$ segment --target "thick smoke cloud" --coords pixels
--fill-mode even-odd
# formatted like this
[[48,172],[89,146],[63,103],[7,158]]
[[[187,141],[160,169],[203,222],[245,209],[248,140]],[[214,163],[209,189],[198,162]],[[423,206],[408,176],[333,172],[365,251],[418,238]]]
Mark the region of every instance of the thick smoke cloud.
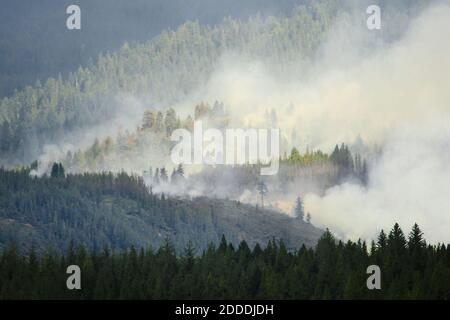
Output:
[[[92,127],[75,130],[61,137],[57,144],[49,144],[45,145],[42,153],[38,158],[38,168],[30,173],[39,176],[50,173],[49,172],[53,163],[63,161],[66,157],[69,151],[73,153],[91,147],[96,139],[101,141],[108,137],[116,138],[119,132],[134,131],[139,124],[146,106],[141,99],[126,93],[117,93],[110,106],[113,117],[107,121]],[[117,160],[114,164],[117,171],[126,170],[126,163]],[[145,157],[152,158],[151,149],[147,153],[138,158],[141,162],[148,161]]]
[[[409,229],[415,221],[420,224],[431,241],[450,241],[450,200],[448,196],[450,191],[450,130],[450,35],[450,8],[447,4],[429,8],[412,21],[402,36],[394,42],[384,42],[349,21],[352,17],[343,17],[323,47],[318,58],[303,74],[276,76],[270,65],[234,54],[224,57],[221,66],[212,77],[208,85],[195,94],[193,99],[218,99],[224,101],[238,123],[245,125],[264,125],[264,112],[274,108],[278,116],[278,124],[287,139],[292,143],[328,151],[338,142],[351,143],[360,134],[367,143],[383,146],[382,156],[372,166],[368,189],[352,184],[345,184],[328,190],[324,198],[314,194],[306,195],[306,210],[312,213],[314,223],[331,229],[344,238],[374,238],[381,228],[390,228],[397,220],[404,229]],[[293,197],[298,190],[292,190]]]
[[[381,228],[390,228],[397,220],[404,229],[409,229],[414,222],[420,223],[430,241],[450,241],[450,197],[450,128],[450,35],[450,5],[439,5],[427,9],[409,22],[406,30],[394,40],[384,37],[395,24],[395,17],[379,31],[369,31],[365,26],[365,13],[346,14],[340,17],[315,58],[311,61],[300,58],[288,66],[234,52],[224,54],[217,68],[208,81],[175,108],[184,116],[192,111],[193,106],[200,101],[223,101],[232,118],[231,127],[257,126],[264,127],[275,125],[281,129],[285,151],[294,145],[301,149],[316,148],[329,152],[337,142],[351,143],[360,135],[368,145],[380,145],[383,153],[370,168],[370,180],[367,188],[349,183],[329,189],[324,196],[305,194],[305,210],[312,213],[312,222],[321,227],[328,227],[342,238],[373,238]],[[272,194],[273,202],[278,201],[288,210],[298,193],[303,193],[304,186],[292,184],[290,193],[279,195]],[[143,108],[139,98],[135,97],[137,103],[124,102],[128,109],[136,111],[124,123],[131,128],[137,125]],[[109,128],[117,129],[115,125],[107,124],[108,130],[98,127],[90,137],[110,135]],[[267,122],[267,112],[276,111],[276,124]],[[239,198],[244,201],[254,201],[255,194],[246,192]],[[51,148],[48,153],[52,155],[59,152]],[[50,156],[47,162],[53,161],[56,156]]]
[[[301,74],[274,75],[272,66],[253,59],[232,54],[224,56],[221,66],[213,75],[209,83],[201,88],[186,105],[192,106],[192,102],[202,100],[212,101],[216,99],[223,101],[237,121],[244,125],[263,125],[265,110],[276,109],[280,128],[289,136],[292,129],[300,132],[304,146],[317,147],[325,149],[333,147],[336,141],[350,141],[360,134],[366,142],[383,143],[388,132],[400,121],[406,122],[447,112],[450,95],[448,88],[449,80],[449,62],[450,42],[445,40],[443,30],[449,30],[449,6],[441,6],[430,9],[413,22],[403,38],[392,44],[383,44],[368,30],[348,21],[349,17],[338,22],[316,61]],[[375,43],[368,42],[367,38],[372,38]]]
[[416,222],[420,225],[431,242],[448,242],[450,238],[449,230],[450,224],[450,201],[449,197],[450,185],[450,134],[449,117],[438,120],[426,120],[419,123],[399,125],[391,135],[384,147],[382,156],[372,169],[370,173],[370,181],[367,188],[357,185],[345,184],[329,189],[323,198],[310,193],[306,198],[306,206],[314,215],[315,224],[325,227],[329,227],[341,237],[355,239],[360,237],[371,238],[382,228],[390,228],[396,221],[407,230]]
[[344,115],[364,133],[384,142],[382,157],[374,165],[370,173],[370,181],[367,190],[355,185],[347,184],[333,188],[322,198],[310,194],[306,199],[306,207],[315,213],[315,221],[318,225],[330,227],[345,237],[354,238],[360,237],[371,238],[382,228],[389,228],[395,222],[399,222],[404,229],[409,229],[415,221],[421,225],[429,240],[433,242],[448,242],[450,238],[450,197],[450,97],[450,39],[444,30],[450,30],[450,7],[440,6],[429,10],[416,20],[403,40],[377,54],[359,67],[362,77],[354,82],[355,90],[361,92],[355,96],[354,104],[348,103],[351,109],[345,108]]

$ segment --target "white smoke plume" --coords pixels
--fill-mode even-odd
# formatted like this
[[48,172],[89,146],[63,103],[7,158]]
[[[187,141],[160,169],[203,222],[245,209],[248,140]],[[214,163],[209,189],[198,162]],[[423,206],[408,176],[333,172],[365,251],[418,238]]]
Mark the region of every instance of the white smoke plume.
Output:
[[382,157],[373,167],[370,173],[369,185],[365,188],[361,186],[352,184],[345,184],[329,189],[323,198],[309,193],[305,199],[307,209],[314,213],[314,224],[324,227],[328,227],[344,238],[356,239],[360,237],[372,239],[381,228],[390,228],[396,221],[405,229],[409,230],[414,223],[418,223],[426,234],[427,239],[433,242],[448,242],[450,238],[450,184],[450,117],[431,121],[426,120],[420,123],[399,125],[389,138],[384,148]]
[[[298,140],[290,142],[328,151],[338,142],[352,142],[360,134],[366,142],[383,146],[383,155],[371,169],[368,189],[352,184],[346,184],[328,190],[324,198],[311,193],[306,196],[306,210],[311,212],[314,223],[322,227],[329,227],[341,237],[373,239],[381,228],[390,228],[396,220],[407,232],[415,221],[421,226],[431,242],[450,241],[450,128],[450,5],[440,5],[429,8],[413,20],[401,38],[392,43],[370,42],[370,31],[365,31],[344,19],[330,36],[315,63],[301,75],[286,74],[281,77],[271,72],[271,67],[251,59],[233,55],[224,58],[221,65],[208,84],[193,95],[193,99],[223,100],[237,121],[246,125],[258,125],[264,122],[264,111],[275,109],[278,116],[278,124],[286,137],[292,137],[292,130],[297,132]],[[297,190],[292,189],[293,201]]]
[[427,11],[414,23],[405,38],[391,47],[383,50],[357,68],[361,77],[352,77],[350,82],[345,82],[357,92],[350,100],[344,100],[342,107],[342,118],[347,118],[353,129],[357,128],[366,134],[385,142],[381,159],[374,165],[370,173],[369,187],[365,189],[355,185],[347,184],[330,189],[325,196],[321,198],[311,194],[306,197],[306,206],[314,215],[314,220],[318,225],[330,227],[342,236],[354,239],[358,237],[373,238],[381,228],[390,228],[394,222],[399,222],[404,229],[409,229],[416,222],[420,224],[431,242],[448,242],[450,237],[450,89],[450,36],[443,30],[450,30],[450,6],[440,6]]
[[[368,188],[349,183],[329,189],[323,197],[313,194],[305,195],[305,210],[312,213],[312,222],[322,227],[328,227],[342,238],[373,238],[381,228],[390,228],[397,220],[406,231],[415,222],[419,223],[430,242],[450,241],[450,111],[450,5],[442,4],[428,8],[410,22],[406,31],[394,41],[383,42],[376,32],[390,33],[390,25],[383,26],[381,31],[369,31],[365,26],[365,12],[353,16],[345,15],[339,19],[315,59],[310,64],[302,58],[290,68],[277,69],[276,65],[235,52],[224,55],[208,82],[175,107],[180,112],[191,113],[193,105],[201,101],[223,101],[232,118],[231,127],[267,126],[266,111],[275,110],[277,115],[277,125],[281,130],[287,149],[293,146],[316,148],[329,152],[337,142],[351,143],[360,135],[367,144],[383,146],[382,156],[371,168]],[[291,197],[293,203],[302,186],[292,184]],[[130,105],[128,110],[137,110],[133,119],[139,118],[143,108]],[[255,196],[245,192],[240,199],[251,199]],[[288,194],[283,194],[282,201],[288,201]]]

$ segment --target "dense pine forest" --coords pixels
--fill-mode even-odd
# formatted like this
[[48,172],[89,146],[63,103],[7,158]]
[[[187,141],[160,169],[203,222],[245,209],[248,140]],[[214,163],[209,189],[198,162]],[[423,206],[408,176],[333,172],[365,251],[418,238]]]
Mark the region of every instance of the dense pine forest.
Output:
[[324,35],[323,30],[329,27],[334,10],[323,10],[313,5],[309,11],[303,6],[299,6],[290,18],[267,18],[257,16],[246,21],[235,20],[228,18],[216,26],[201,25],[197,22],[188,21],[174,31],[166,30],[147,43],[134,45],[126,43],[117,52],[100,54],[96,63],[71,72],[67,77],[51,77],[0,101],[0,159],[7,163],[11,160],[24,160],[39,154],[44,143],[57,143],[63,134],[104,122],[114,117],[117,112],[125,112],[122,94],[141,97],[147,105],[166,106],[181,100],[190,92],[203,83],[217,65],[222,54],[227,51],[245,52],[263,57],[271,57],[272,61],[284,61],[280,56],[287,55],[305,57],[317,47]]
[[[325,232],[314,249],[303,246],[296,250],[289,250],[282,241],[271,240],[264,249],[257,245],[252,249],[244,240],[237,246],[227,242],[224,236],[218,246],[211,245],[200,253],[189,243],[182,254],[178,256],[169,240],[158,248],[137,249],[133,247],[125,252],[115,252],[108,249],[89,251],[82,247],[70,247],[63,256],[50,251],[39,257],[33,248],[25,255],[20,255],[14,245],[8,247],[0,256],[0,299],[7,299],[450,299],[450,245],[428,246],[419,227],[415,225],[407,237],[397,223],[387,235],[382,230],[377,242],[373,242],[368,250],[365,242],[337,241],[329,231]],[[81,290],[68,290],[66,286],[66,268],[70,265],[78,265],[81,269]],[[366,268],[374,263],[381,268],[381,290],[368,290]]]
[[[150,41],[143,43],[125,43],[115,52],[103,52],[90,58],[94,62],[77,66],[64,76],[56,74],[47,78],[37,79],[33,84],[0,100],[0,164],[26,163],[40,155],[45,144],[59,143],[63,137],[108,121],[127,112],[130,97],[137,98],[147,106],[167,107],[185,99],[187,95],[205,83],[226,53],[234,52],[264,61],[269,66],[281,74],[302,74],[304,65],[311,62],[337,18],[339,9],[351,14],[352,4],[345,1],[323,0],[319,1],[308,1],[290,10],[288,14],[279,16],[255,15],[245,20],[226,18],[214,25],[203,25],[196,21],[188,21],[173,30],[164,30]],[[402,1],[392,4],[382,2],[386,7],[385,24],[389,25],[391,32],[370,36],[395,38],[403,26],[402,14],[417,10],[416,1]],[[17,67],[24,66],[22,61]]]
[[[448,195],[450,174],[449,86],[450,82],[450,4],[441,0],[81,0],[25,0],[0,5],[0,300],[46,299],[77,300],[104,299],[388,299],[450,299],[450,203]],[[81,6],[81,29],[68,28],[66,7],[72,3]],[[81,269],[81,290],[67,287],[69,265]],[[368,288],[369,266],[380,267],[381,288]],[[270,176],[261,172],[267,167],[275,168]]]
[[[134,43],[148,41],[165,29],[175,29],[187,20],[213,25],[218,24],[226,17],[244,20],[259,13],[263,16],[289,14],[297,5],[314,6],[321,6],[327,10],[328,3],[337,4],[342,7],[351,6],[352,1],[321,0],[322,5],[310,0],[229,0],[225,2],[218,0],[136,0],[132,2],[124,0],[79,0],[75,3],[81,7],[83,24],[81,32],[71,32],[65,29],[65,9],[74,2],[67,0],[58,1],[44,0],[37,2],[33,0],[23,0],[18,2],[12,2],[2,8],[0,15],[2,26],[0,30],[0,97],[9,96],[29,85],[34,85],[37,79],[42,80],[60,74],[64,76],[78,69],[79,66],[86,67],[92,65],[99,53],[116,50],[126,41]],[[394,2],[380,1],[383,6],[389,6],[398,10],[406,8],[411,0]],[[353,1],[359,4],[364,1]]]
[[323,231],[300,219],[295,219],[277,211],[243,203],[233,200],[198,197],[176,197],[153,193],[151,187],[145,185],[141,177],[130,175],[123,172],[116,174],[111,173],[66,175],[63,166],[55,164],[48,176],[34,177],[30,175],[30,168],[12,171],[0,169],[0,250],[13,241],[22,252],[34,245],[40,254],[44,248],[51,246],[56,252],[65,252],[73,240],[76,245],[83,245],[90,250],[99,250],[105,246],[118,250],[125,250],[133,245],[137,247],[160,246],[166,238],[170,238],[177,251],[181,252],[188,242],[192,243],[196,249],[202,250],[211,242],[218,243],[223,234],[235,245],[245,239],[252,246],[258,243],[265,243],[273,237],[284,240],[289,247],[298,247],[305,243],[308,247],[313,246]]
[[86,66],[92,63],[100,52],[116,50],[125,42],[140,42],[147,41],[165,29],[175,29],[187,20],[197,20],[203,24],[218,24],[224,17],[245,18],[257,12],[264,14],[285,14],[304,1],[286,0],[229,0],[225,3],[220,0],[135,0],[131,2],[126,0],[79,0],[75,3],[80,6],[83,20],[82,32],[71,32],[64,28],[66,8],[75,2],[68,0],[41,0],[37,2],[33,0],[22,0],[9,3],[0,10],[2,25],[0,32],[0,91],[0,97],[10,95],[28,85],[33,85],[37,79],[45,79],[58,74],[67,75],[68,72],[76,70],[80,65]]

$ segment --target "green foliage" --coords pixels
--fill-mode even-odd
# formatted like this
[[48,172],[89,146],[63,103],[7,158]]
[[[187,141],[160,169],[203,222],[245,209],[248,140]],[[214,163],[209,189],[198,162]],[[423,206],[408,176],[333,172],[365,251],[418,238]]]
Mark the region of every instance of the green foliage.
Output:
[[298,197],[297,197],[294,211],[296,219],[297,218],[303,220],[305,215],[304,211],[303,202],[300,196]]
[[288,13],[299,1],[287,0],[267,0],[255,2],[254,0],[229,0],[225,3],[220,0],[151,0],[135,0],[131,2],[127,0],[79,0],[75,3],[81,7],[82,31],[68,31],[65,27],[65,8],[73,2],[67,1],[46,1],[22,0],[18,2],[4,3],[0,12],[0,96],[11,95],[15,89],[20,90],[26,86],[34,84],[37,79],[45,79],[60,73],[65,75],[81,66],[89,66],[99,53],[116,50],[126,42],[131,43],[147,41],[166,29],[174,29],[188,20],[197,20],[202,23],[217,24],[226,16],[243,19],[257,12],[266,13]]
[[[0,160],[7,164],[14,160],[25,161],[31,157],[35,158],[45,144],[56,143],[65,134],[107,121],[123,110],[117,98],[120,93],[141,97],[150,105],[166,106],[180,101],[208,78],[224,52],[241,52],[277,65],[291,68],[289,61],[301,59],[305,60],[313,54],[330,27],[330,22],[337,9],[334,5],[323,10],[318,6],[300,6],[287,17],[263,17],[259,15],[244,22],[227,18],[217,25],[201,25],[197,22],[187,22],[174,31],[164,31],[152,40],[143,44],[125,45],[115,53],[100,54],[95,64],[90,64],[70,73],[67,77],[49,78],[43,83],[37,82],[33,87],[29,86],[9,97],[0,100],[0,130],[5,133],[0,136],[0,148],[9,152],[0,154]],[[153,116],[147,113],[142,127],[163,125],[162,114],[158,113]],[[171,128],[177,124],[170,111],[166,117],[166,127]],[[202,104],[196,111],[196,116],[212,111]]]
[[[282,235],[290,246],[298,246],[302,244],[313,245],[320,235],[320,230],[299,221],[294,221],[286,215],[269,210],[260,210],[256,212],[254,206],[241,204],[235,201],[203,198],[183,199],[151,193],[141,178],[123,173],[114,174],[110,173],[94,174],[60,175],[60,165],[55,163],[53,176],[34,177],[29,175],[29,170],[8,171],[0,168],[0,248],[11,242],[15,242],[20,250],[25,250],[34,244],[38,252],[51,245],[57,253],[67,250],[72,241],[76,244],[81,244],[90,249],[98,250],[106,246],[115,250],[124,250],[132,246],[145,247],[149,245],[159,247],[167,237],[172,239],[177,252],[182,252],[190,240],[196,249],[204,249],[211,242],[217,243],[223,233],[236,245],[244,236],[251,246],[270,237]],[[182,179],[183,168],[179,167],[176,172],[177,179]]]
[[54,178],[65,177],[65,172],[64,168],[61,163],[53,163],[51,171],[51,177]]
[[[421,255],[421,262],[412,250],[408,252],[405,243],[401,241],[405,255],[391,257],[389,252],[399,250],[395,241],[388,242],[385,247],[375,246],[369,255],[364,242],[338,242],[327,229],[313,250],[302,247],[298,250],[288,250],[282,241],[270,240],[263,250],[258,244],[252,248],[243,240],[236,248],[223,238],[217,247],[212,244],[198,254],[190,241],[181,255],[177,255],[171,242],[166,239],[157,251],[131,248],[124,252],[112,252],[108,249],[88,253],[84,247],[70,247],[63,256],[50,251],[38,256],[33,249],[22,256],[14,245],[8,246],[0,256],[0,299],[180,299],[401,299],[450,299],[450,246],[420,246],[415,248]],[[66,275],[65,270],[70,263],[81,266],[82,290],[66,290],[65,285]],[[381,290],[368,290],[366,286],[366,267],[371,264],[381,264]],[[398,227],[393,228],[392,237],[401,237]],[[396,264],[402,267],[400,274],[395,268]],[[411,232],[417,235],[418,225]],[[392,264],[383,263],[390,260]],[[417,267],[418,261],[422,267]]]
[[266,184],[263,180],[260,180],[257,185],[257,188],[256,188],[261,198],[261,206],[264,207],[264,198],[267,194],[268,192],[268,188]]

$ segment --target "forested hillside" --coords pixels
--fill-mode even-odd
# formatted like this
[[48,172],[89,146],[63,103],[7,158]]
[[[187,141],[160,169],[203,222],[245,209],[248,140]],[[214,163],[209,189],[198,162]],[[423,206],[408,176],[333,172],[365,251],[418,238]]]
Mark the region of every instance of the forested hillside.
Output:
[[[351,12],[352,2],[321,0],[298,6],[285,16],[271,16],[255,15],[246,20],[227,18],[217,25],[203,25],[198,22],[186,22],[174,31],[165,30],[150,41],[142,44],[123,44],[120,50],[100,54],[91,64],[80,67],[65,76],[55,76],[40,81],[0,101],[0,160],[2,164],[26,163],[35,159],[41,152],[44,144],[56,143],[66,134],[104,122],[126,111],[129,103],[124,97],[139,98],[145,105],[160,108],[182,100],[191,92],[206,81],[225,52],[241,53],[253,58],[261,59],[280,70],[292,70],[292,63],[307,62],[315,53],[335,21],[338,10]],[[385,23],[392,24],[391,33],[404,21],[388,10]],[[403,2],[393,5],[400,17],[405,12],[414,10],[414,5],[404,6]],[[392,34],[382,34],[388,38]]]
[[[195,108],[193,114],[183,118],[172,108],[165,111],[145,110],[140,125],[133,131],[119,130],[116,136],[108,136],[102,140],[96,139],[93,144],[83,149],[71,149],[59,159],[68,173],[99,172],[105,171],[118,172],[125,170],[142,175],[146,184],[154,187],[154,191],[176,194],[206,194],[205,188],[209,189],[208,194],[223,198],[239,199],[243,193],[254,191],[260,179],[261,164],[249,164],[236,166],[218,165],[204,168],[199,172],[192,173],[191,166],[186,165],[183,170],[190,173],[186,182],[176,181],[172,178],[178,167],[171,162],[170,151],[176,144],[169,138],[174,129],[183,128],[193,133],[194,120],[201,120],[204,128],[227,128],[229,117],[222,103],[217,102],[211,107],[205,103],[198,104]],[[264,181],[270,185],[271,193],[275,198],[292,190],[298,193],[316,192],[320,194],[330,187],[349,180],[363,184],[367,183],[368,167],[367,161],[358,153],[352,153],[348,145],[342,144],[327,152],[307,149],[303,154],[295,147],[279,157],[279,174],[269,177],[264,177]],[[31,173],[39,174],[50,173],[53,162],[38,162],[39,168]],[[361,141],[359,146],[354,144],[351,148],[368,153],[366,146]],[[270,118],[267,123],[270,127]]]
[[265,243],[272,238],[283,239],[288,247],[312,246],[323,232],[310,224],[275,211],[244,204],[234,201],[203,198],[182,199],[153,194],[140,178],[121,173],[117,175],[107,174],[90,174],[66,175],[62,166],[55,166],[50,176],[38,178],[29,176],[29,170],[7,171],[0,169],[0,246],[13,242],[18,244],[19,248],[26,249],[34,245],[39,252],[50,246],[60,252],[64,252],[72,242],[97,250],[108,247],[120,250],[129,248],[133,245],[137,247],[159,247],[166,238],[171,240],[177,250],[181,250],[190,241],[197,250],[205,249],[209,242],[217,243],[224,234],[234,245],[245,239],[251,247],[258,243]]
[[[135,0],[131,2],[124,0],[79,0],[75,2],[67,0],[20,0],[3,4],[0,14],[0,97],[12,95],[15,90],[21,90],[27,85],[33,85],[39,79],[44,82],[46,78],[61,74],[65,77],[70,72],[74,71],[80,66],[87,67],[95,61],[99,53],[116,50],[125,42],[146,42],[166,29],[175,29],[187,20],[198,21],[202,24],[218,24],[226,17],[244,20],[257,14],[277,16],[289,14],[294,7],[302,4],[309,6],[319,1],[303,0],[229,0],[225,1],[215,0]],[[70,31],[64,26],[67,18],[66,8],[72,4],[80,5],[82,16],[82,30]],[[387,1],[378,1],[384,6],[388,5],[402,10],[409,1],[402,0],[392,4]],[[361,1],[333,1],[343,8],[357,4],[362,6]]]
[[[117,253],[107,249],[91,253],[83,247],[70,247],[62,257],[51,251],[38,258],[32,248],[25,258],[19,255],[15,246],[10,246],[0,255],[0,299],[225,299],[450,299],[450,245],[427,245],[419,227],[415,224],[408,236],[396,224],[388,234],[381,232],[376,243],[372,243],[369,251],[365,242],[337,242],[328,230],[320,239],[314,249],[303,247],[290,251],[283,242],[271,241],[263,249],[258,245],[253,248],[244,241],[236,246],[222,238],[220,244],[208,246],[206,250],[200,252],[191,245],[187,244],[182,255],[177,255],[172,244],[166,241],[159,249],[132,248],[126,252]],[[66,267],[73,264],[81,267],[81,290],[66,290]],[[368,290],[366,284],[367,277],[366,268],[374,263],[382,269],[381,290]]]
[[[146,42],[165,29],[175,29],[187,20],[197,20],[201,23],[210,24],[219,23],[224,17],[245,18],[258,12],[266,15],[286,13],[303,1],[285,0],[229,0],[225,2],[218,0],[137,0],[132,1],[122,0],[80,0],[76,1],[62,0],[22,0],[1,4],[0,17],[0,97],[13,94],[15,89],[20,90],[27,85],[33,85],[38,78],[42,81],[49,77],[74,71],[81,65],[85,67],[95,61],[99,53],[118,49],[125,42]],[[66,29],[66,8],[73,4],[80,5],[82,30],[70,31]]]
[[37,155],[44,143],[56,142],[61,136],[78,128],[88,127],[113,117],[119,108],[126,109],[117,99],[120,93],[141,97],[150,106],[166,105],[181,99],[189,92],[205,81],[220,57],[226,50],[234,50],[269,57],[275,61],[282,61],[280,55],[308,56],[319,43],[331,22],[332,10],[310,12],[300,6],[289,19],[264,18],[258,16],[246,22],[226,18],[219,26],[203,26],[196,22],[187,22],[175,31],[164,31],[153,40],[145,44],[133,45],[126,44],[117,52],[99,55],[97,64],[83,68],[70,74],[66,80],[62,78],[50,78],[1,101],[0,106],[1,139],[0,144],[2,157],[24,160]]
[[[449,91],[450,81],[450,5],[444,0],[71,0],[23,0],[0,4],[0,299],[450,299],[449,191],[450,169]],[[66,29],[66,7],[72,3],[81,6],[81,30]],[[82,290],[66,290],[67,265],[81,266]],[[369,290],[367,267],[373,265],[381,269],[381,290]],[[264,175],[261,168],[271,166],[273,175]],[[407,235],[399,227],[413,227]]]

